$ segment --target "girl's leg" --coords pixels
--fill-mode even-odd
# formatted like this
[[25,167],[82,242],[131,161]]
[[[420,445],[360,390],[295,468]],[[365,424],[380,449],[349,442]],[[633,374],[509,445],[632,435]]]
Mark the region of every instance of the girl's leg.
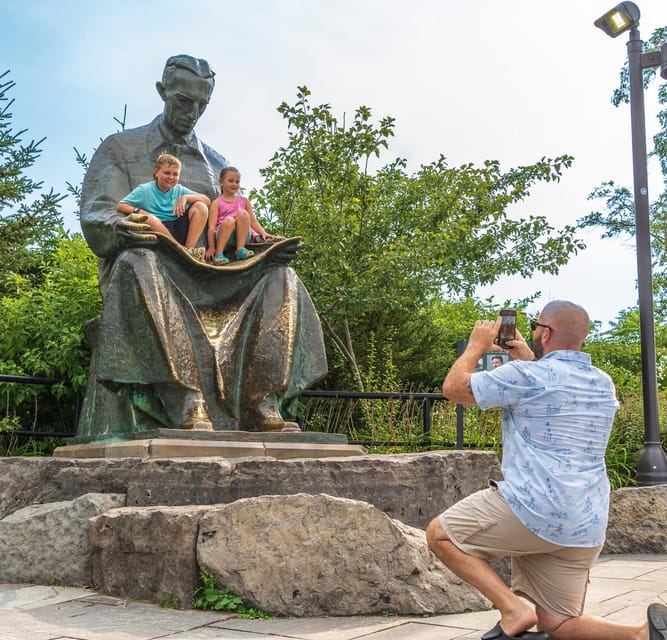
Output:
[[222,220],[217,232],[216,239],[216,244],[215,251],[216,255],[223,253],[228,242],[235,227],[235,220],[231,217],[227,217]]
[[250,230],[250,218],[248,212],[245,210],[240,210],[237,212],[236,223],[236,249],[237,251],[244,247],[246,243],[249,230]]

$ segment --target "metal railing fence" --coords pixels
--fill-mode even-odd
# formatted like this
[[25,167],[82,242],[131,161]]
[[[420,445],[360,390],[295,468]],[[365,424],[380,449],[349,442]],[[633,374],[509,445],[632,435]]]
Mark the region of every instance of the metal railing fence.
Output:
[[[441,394],[421,392],[368,392],[313,390],[304,390],[299,397],[301,403],[311,398],[345,400],[394,401],[421,403],[421,434],[414,440],[395,440],[351,439],[350,443],[371,446],[414,446],[425,448],[433,447],[432,432],[432,413],[434,404],[447,400]],[[71,431],[50,432],[26,430],[11,430],[0,432],[0,436],[10,434],[18,437],[39,439],[48,438],[65,438],[75,436],[81,409],[82,397],[76,393],[74,401],[74,418]],[[68,382],[61,379],[0,374],[0,383],[11,383],[50,386]],[[463,405],[456,405],[456,442],[438,442],[438,446],[450,446],[461,450],[466,446],[464,442]],[[301,425],[306,431],[309,426],[301,421]]]

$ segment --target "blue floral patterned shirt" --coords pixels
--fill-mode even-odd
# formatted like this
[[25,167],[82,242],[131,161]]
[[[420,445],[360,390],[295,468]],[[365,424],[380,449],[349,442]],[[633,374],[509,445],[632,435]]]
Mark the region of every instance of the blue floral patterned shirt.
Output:
[[493,370],[474,373],[471,378],[471,388],[476,401],[482,409],[503,407],[502,429],[503,441],[502,470],[504,479],[498,483],[499,490],[520,521],[539,537],[561,546],[592,547],[603,544],[607,525],[610,489],[604,456],[615,413],[618,408],[613,382],[607,374],[592,365],[590,355],[578,351],[558,350],[549,353],[536,362],[512,361]]

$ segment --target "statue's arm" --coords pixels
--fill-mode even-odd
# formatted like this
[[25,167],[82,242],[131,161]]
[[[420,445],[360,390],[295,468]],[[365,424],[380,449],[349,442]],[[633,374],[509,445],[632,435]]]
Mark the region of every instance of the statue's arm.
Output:
[[145,216],[132,214],[125,215],[117,211],[118,204],[133,188],[130,174],[120,146],[112,136],[102,143],[93,156],[83,183],[80,207],[80,220],[83,233],[88,243],[95,254],[103,258],[112,258],[126,247],[153,244],[157,241],[155,235],[147,232],[149,228],[144,222]]

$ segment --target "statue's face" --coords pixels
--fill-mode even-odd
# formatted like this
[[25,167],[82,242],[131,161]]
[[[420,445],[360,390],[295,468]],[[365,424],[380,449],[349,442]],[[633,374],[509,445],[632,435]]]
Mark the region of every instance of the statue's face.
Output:
[[168,127],[180,135],[187,135],[192,132],[198,120],[206,109],[212,92],[212,83],[208,80],[202,79],[187,70],[177,68],[169,78],[167,83],[162,86],[162,96],[165,103],[164,112],[164,120]]

